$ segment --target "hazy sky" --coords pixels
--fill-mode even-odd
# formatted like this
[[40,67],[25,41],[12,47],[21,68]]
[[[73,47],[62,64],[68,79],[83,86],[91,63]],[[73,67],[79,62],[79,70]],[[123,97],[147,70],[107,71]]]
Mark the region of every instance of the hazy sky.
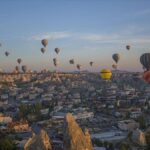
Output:
[[[12,70],[17,64],[16,60],[19,56],[23,59],[22,65],[26,65],[32,69],[39,69],[46,68],[54,71],[53,61],[52,60],[56,55],[54,51],[55,46],[61,49],[61,53],[57,56],[60,62],[59,70],[75,70],[76,68],[68,63],[69,59],[74,58],[75,62],[81,64],[83,69],[87,69],[97,71],[103,68],[110,68],[114,62],[112,59],[112,53],[118,53],[122,56],[119,62],[119,69],[124,70],[142,71],[142,67],[139,61],[140,55],[145,52],[150,52],[150,0],[0,0],[0,43],[2,43],[2,47],[0,47],[0,68],[7,70]],[[46,38],[49,39],[49,44],[44,55],[40,51],[42,38]],[[131,45],[131,50],[127,51],[125,47],[128,43]],[[95,61],[93,68],[89,67],[89,61]],[[9,50],[10,54],[9,57],[5,57],[4,52]]]

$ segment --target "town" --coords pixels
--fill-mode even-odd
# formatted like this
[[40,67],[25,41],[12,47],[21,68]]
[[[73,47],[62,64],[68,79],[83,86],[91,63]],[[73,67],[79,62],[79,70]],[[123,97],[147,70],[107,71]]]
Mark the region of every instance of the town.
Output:
[[24,149],[28,142],[27,141],[31,138],[33,133],[40,134],[41,128],[47,134],[51,142],[52,150],[63,150],[65,146],[64,142],[68,137],[64,136],[65,131],[64,130],[64,121],[67,114],[71,113],[75,119],[80,128],[84,131],[88,128],[94,150],[122,150],[126,149],[139,150],[144,150],[147,144],[146,135],[150,132],[149,128],[150,124],[150,85],[142,79],[142,73],[129,72],[116,70],[112,71],[112,78],[109,80],[104,80],[100,77],[100,73],[93,73],[86,71],[68,73],[66,72],[52,72],[45,70],[38,72],[16,73],[17,72],[7,73],[0,73],[0,134],[7,134],[16,144],[18,149]]

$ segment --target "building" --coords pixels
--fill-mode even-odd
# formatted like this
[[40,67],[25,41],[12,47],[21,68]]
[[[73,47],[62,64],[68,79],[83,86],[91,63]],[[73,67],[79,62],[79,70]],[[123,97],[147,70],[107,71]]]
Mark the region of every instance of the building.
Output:
[[20,132],[29,131],[30,129],[28,122],[24,120],[20,121],[12,122],[9,124],[8,123],[8,128],[13,131],[18,132]]
[[119,121],[118,124],[119,129],[123,130],[124,131],[132,131],[138,128],[139,128],[139,123],[135,122],[137,121],[131,120],[122,120],[124,121]]
[[8,116],[0,115],[0,123],[5,124],[11,123],[12,122],[12,118]]

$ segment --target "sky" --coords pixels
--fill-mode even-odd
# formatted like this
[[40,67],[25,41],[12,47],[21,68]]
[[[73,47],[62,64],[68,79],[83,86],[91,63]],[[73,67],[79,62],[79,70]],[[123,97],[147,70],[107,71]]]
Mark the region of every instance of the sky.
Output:
[[[76,64],[82,64],[82,70],[99,71],[104,68],[108,68],[112,69],[112,64],[116,63],[112,60],[112,54],[116,53],[120,53],[120,59],[118,63],[118,69],[132,71],[143,71],[139,59],[142,53],[150,52],[150,0],[73,0],[0,0],[0,42],[2,45],[0,48],[0,68],[6,71],[12,71],[17,64],[17,58],[22,58],[22,65],[27,65],[29,69],[36,70],[40,70],[45,68],[50,70],[54,70],[53,62],[53,58],[57,58],[60,63],[57,69],[61,71],[69,71],[76,70],[76,65],[69,65],[69,59],[74,59]],[[44,54],[39,51],[42,47],[41,40],[44,38],[48,39],[49,43]],[[61,50],[57,56],[54,50],[58,46]],[[5,51],[11,52],[8,58],[4,55]],[[131,49],[129,51],[125,48],[127,44],[131,45]],[[89,62],[94,61],[93,67],[90,67]]]

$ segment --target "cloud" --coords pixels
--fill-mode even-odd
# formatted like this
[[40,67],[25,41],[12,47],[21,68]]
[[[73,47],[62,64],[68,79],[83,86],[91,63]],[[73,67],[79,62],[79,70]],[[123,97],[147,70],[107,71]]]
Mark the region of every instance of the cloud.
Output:
[[83,34],[78,36],[79,41],[80,40],[84,40],[89,42],[102,43],[120,44],[131,43],[147,44],[149,44],[150,42],[150,36],[143,36],[138,34],[138,35],[134,33],[132,34],[131,32],[127,33],[129,32],[121,32],[123,33],[119,32],[121,33],[111,34]]
[[108,34],[109,35],[105,34],[106,35],[100,34],[83,34],[85,35],[81,35],[80,34],[79,39],[84,40],[90,41],[93,42],[110,42],[111,41],[112,42],[117,40],[121,37],[119,35],[115,34],[110,35]]
[[51,40],[55,40],[67,38],[71,36],[71,33],[67,32],[50,32],[48,33],[36,35],[34,35],[28,39],[36,40],[40,40],[45,38]]
[[150,44],[150,37],[143,37],[139,38],[131,39],[133,43],[146,44]]
[[131,43],[148,44],[150,43],[150,36],[142,36],[141,33],[145,30],[142,28],[140,28],[136,26],[128,26],[127,28],[119,32],[107,34],[93,33],[88,33],[70,32],[63,31],[61,32],[49,32],[44,34],[34,35],[28,39],[33,40],[40,40],[45,38],[49,40],[54,40],[70,38],[71,40],[82,41],[87,41],[93,43],[101,43],[120,44]]

